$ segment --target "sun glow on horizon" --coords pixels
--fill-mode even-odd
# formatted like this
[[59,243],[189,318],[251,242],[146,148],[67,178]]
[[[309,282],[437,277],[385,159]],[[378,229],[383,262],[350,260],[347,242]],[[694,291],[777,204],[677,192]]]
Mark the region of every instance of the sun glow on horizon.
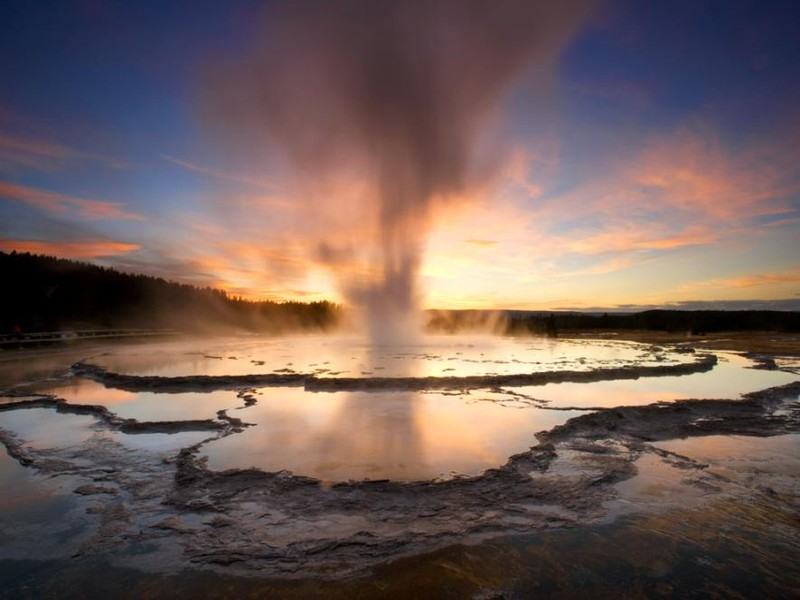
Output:
[[[769,2],[750,7],[768,35],[742,38],[750,25],[724,9],[712,19],[700,5],[673,11],[623,2],[613,15],[603,7],[544,7],[521,3],[522,16],[553,26],[535,30],[541,42],[522,51],[470,42],[489,27],[467,6],[444,4],[443,14],[406,6],[412,29],[370,14],[387,39],[373,39],[342,16],[289,11],[267,19],[260,8],[243,9],[254,26],[247,34],[224,27],[233,9],[220,3],[206,36],[189,36],[180,10],[163,15],[167,26],[146,36],[93,37],[82,11],[65,10],[59,18],[27,8],[14,16],[31,26],[10,30],[4,81],[13,92],[0,102],[0,250],[54,255],[200,286],[212,286],[248,300],[355,302],[376,294],[382,277],[403,285],[373,303],[390,303],[397,295],[421,308],[546,309],[674,305],[685,303],[800,307],[800,174],[800,103],[787,78],[794,73],[800,41],[789,35],[788,20]],[[307,43],[331,49],[325,56],[306,56]],[[516,19],[500,22],[498,31],[515,33]],[[258,43],[266,30],[275,34],[275,46]],[[232,49],[233,32],[252,42]],[[290,32],[323,35],[313,43]],[[405,41],[425,38],[437,43],[409,46]],[[154,61],[155,50],[172,61]]]

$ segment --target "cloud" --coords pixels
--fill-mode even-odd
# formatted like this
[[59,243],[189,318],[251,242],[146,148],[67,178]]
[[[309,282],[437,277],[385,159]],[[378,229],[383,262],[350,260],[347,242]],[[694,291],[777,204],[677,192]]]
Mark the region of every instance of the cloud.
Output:
[[765,287],[783,286],[787,284],[792,285],[800,285],[800,267],[793,269],[779,272],[748,274],[732,277],[715,279],[699,282],[687,283],[681,287],[681,291],[690,291],[709,288],[718,289]]
[[142,215],[125,211],[120,203],[98,200],[85,199],[6,182],[0,180],[0,197],[13,201],[33,206],[45,212],[62,216],[74,215],[82,219],[91,221],[106,220],[128,220],[143,221],[147,219]]
[[612,223],[605,229],[596,233],[577,234],[550,237],[549,242],[561,250],[586,255],[594,255],[610,253],[623,253],[639,251],[670,250],[687,246],[706,245],[717,241],[717,237],[708,228],[701,226],[689,226],[681,231],[673,232],[664,229],[657,223]]
[[674,134],[654,138],[628,168],[628,175],[632,184],[642,188],[642,201],[652,207],[659,206],[690,215],[727,222],[736,222],[762,216],[783,214],[792,210],[787,196],[798,189],[787,180],[787,174],[778,169],[770,155],[757,156],[750,152],[735,153],[725,149],[711,130],[707,127],[681,128]]
[[4,238],[0,238],[0,250],[8,252],[13,251],[62,257],[62,258],[81,259],[99,258],[125,254],[139,249],[139,245],[115,241],[103,240],[66,241],[61,242],[28,240],[20,240]]
[[640,252],[663,253],[685,247],[716,244],[736,236],[740,238],[755,235],[770,223],[789,225],[796,223],[798,187],[794,181],[794,170],[775,153],[781,145],[764,145],[738,152],[723,147],[709,126],[696,125],[645,138],[637,145],[629,142],[622,154],[605,159],[608,164],[607,174],[594,178],[563,193],[544,192],[539,200],[530,204],[535,219],[531,221],[535,239],[548,244],[548,252],[573,252],[589,256],[609,253]]
[[47,171],[59,170],[71,163],[80,162],[94,162],[113,169],[130,168],[129,164],[121,160],[99,154],[90,153],[49,141],[29,139],[0,134],[0,165],[7,167],[23,167],[36,170]]
[[475,246],[482,247],[492,247],[497,245],[499,243],[495,240],[471,239],[465,239],[465,243]]
[[[541,161],[531,151],[521,148],[516,148],[511,154],[504,170],[503,174],[508,181],[523,191],[528,198],[533,199],[540,197],[544,191],[542,185],[533,180],[531,171],[536,169],[538,172]],[[548,166],[548,171],[552,170],[552,166]]]
[[786,311],[800,311],[800,298],[782,298],[780,299],[753,299],[731,300],[727,299],[707,300],[690,300],[670,301],[662,303],[642,304],[616,304],[592,306],[588,305],[568,304],[556,306],[548,310],[576,312],[611,313],[617,312],[626,313],[640,312],[650,310],[763,310]]
[[271,191],[280,190],[279,186],[245,175],[214,168],[196,165],[187,161],[164,155],[161,155],[163,159],[182,167],[188,170],[206,175],[215,178],[237,183],[241,183],[255,187]]
[[[743,298],[743,290],[753,290],[752,296],[776,297],[789,296],[798,288],[792,272],[751,275],[690,285],[686,281],[713,272],[715,261],[731,269],[730,248],[742,254],[743,264],[758,264],[758,255],[770,260],[764,241],[768,236],[775,247],[778,234],[789,237],[798,224],[798,194],[793,192],[794,170],[783,155],[795,156],[776,137],[775,142],[724,147],[711,127],[696,124],[660,134],[629,140],[598,158],[607,168],[597,177],[572,183],[573,174],[564,168],[561,179],[537,178],[542,193],[534,199],[514,182],[529,177],[524,151],[517,153],[504,173],[512,185],[503,187],[484,208],[480,205],[446,221],[446,226],[434,232],[424,272],[437,305],[455,304],[471,294],[486,297],[500,288],[507,302],[529,297],[522,305],[558,306],[558,297],[594,297],[593,303],[627,297],[641,303],[657,303],[689,296]],[[494,245],[465,244],[465,240],[497,240]]]

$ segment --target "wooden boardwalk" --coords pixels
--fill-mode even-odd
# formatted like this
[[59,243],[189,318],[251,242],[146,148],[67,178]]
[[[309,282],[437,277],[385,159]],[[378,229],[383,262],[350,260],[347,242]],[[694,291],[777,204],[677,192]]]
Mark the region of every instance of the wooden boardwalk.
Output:
[[74,330],[0,335],[0,348],[16,348],[37,345],[63,344],[85,340],[142,337],[179,335],[179,331],[164,329],[106,329],[102,330]]

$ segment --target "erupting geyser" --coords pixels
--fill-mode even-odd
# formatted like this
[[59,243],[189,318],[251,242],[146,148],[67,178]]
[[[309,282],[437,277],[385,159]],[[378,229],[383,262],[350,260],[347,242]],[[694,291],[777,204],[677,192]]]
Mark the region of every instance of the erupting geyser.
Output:
[[587,1],[547,3],[518,0],[491,3],[480,0],[352,0],[336,1],[292,1],[267,14],[265,33],[253,53],[238,64],[219,69],[215,77],[211,116],[235,141],[255,141],[263,153],[285,158],[293,191],[309,208],[300,226],[315,259],[331,269],[345,298],[363,312],[373,342],[383,343],[419,330],[415,323],[420,294],[418,278],[425,237],[433,218],[444,206],[463,201],[490,185],[500,163],[497,140],[489,142],[487,134],[510,84],[532,63],[541,68],[554,60],[586,11]]

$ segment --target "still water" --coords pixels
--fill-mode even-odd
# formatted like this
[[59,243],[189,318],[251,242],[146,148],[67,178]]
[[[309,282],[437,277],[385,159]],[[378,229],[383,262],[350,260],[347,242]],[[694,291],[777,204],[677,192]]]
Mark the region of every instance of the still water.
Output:
[[[782,597],[800,584],[790,567],[800,558],[797,525],[800,437],[795,433],[764,438],[738,435],[707,435],[626,445],[601,428],[556,442],[555,459],[538,471],[532,462],[529,478],[550,491],[546,499],[513,506],[520,513],[496,511],[509,488],[481,487],[492,499],[466,519],[458,502],[471,481],[455,480],[509,464],[509,458],[539,443],[537,436],[577,417],[617,407],[668,404],[683,398],[735,400],[747,393],[797,381],[796,360],[777,361],[785,370],[758,370],[749,358],[717,351],[718,364],[708,372],[613,381],[423,391],[308,391],[301,385],[236,390],[180,384],[169,393],[116,388],[70,374],[69,365],[80,360],[105,367],[109,371],[148,377],[298,373],[319,378],[365,378],[491,375],[694,363],[695,354],[641,344],[607,341],[437,337],[413,348],[369,348],[344,338],[308,337],[275,340],[235,339],[117,345],[34,360],[34,356],[1,365],[0,430],[9,452],[0,458],[0,597],[6,588],[17,597],[58,596],[79,580],[82,589],[128,597],[162,595],[175,586],[201,594],[274,594],[290,597],[408,596],[408,581],[438,597],[444,583],[460,597],[528,597],[539,594],[618,596],[627,589],[634,597],[751,594]],[[234,559],[275,554],[290,562],[304,556],[309,569],[338,546],[337,530],[384,549],[398,536],[425,536],[428,529],[482,518],[494,533],[517,533],[531,511],[544,519],[544,531],[513,536],[456,538],[444,545],[433,540],[417,546],[411,557],[379,563],[378,576],[317,585],[184,570],[228,532]],[[253,467],[268,472],[290,472],[322,481],[309,498],[277,495],[269,509],[267,488],[220,489],[216,496],[200,484],[195,504],[174,508],[176,462],[188,448],[210,474]],[[332,483],[364,479],[413,482],[454,492],[416,518],[416,484],[400,486],[388,506],[352,507],[374,482],[338,496]],[[120,428],[109,423],[117,418],[136,424],[198,423],[198,430]],[[24,467],[14,455],[36,456],[38,468]],[[251,547],[241,538],[254,532],[268,543]],[[306,506],[297,516],[289,514],[289,502]],[[231,471],[212,480],[216,486],[236,474]],[[331,504],[333,497],[347,497],[348,505]],[[230,502],[231,509],[219,513],[220,499]],[[624,472],[619,481],[606,482],[605,476]],[[797,410],[795,402],[773,416]],[[305,555],[305,543],[322,550]],[[409,555],[402,544],[396,556]]]
[[[709,372],[678,376],[460,391],[419,391],[309,392],[300,387],[272,387],[248,391],[257,402],[246,405],[235,390],[191,391],[180,393],[135,392],[111,388],[79,376],[36,388],[74,404],[101,405],[122,418],[146,422],[216,419],[221,410],[245,423],[241,431],[217,439],[207,433],[202,452],[212,470],[255,467],[267,471],[287,471],[327,481],[371,479],[416,480],[471,475],[503,465],[510,456],[537,444],[535,433],[552,429],[586,410],[673,401],[682,398],[736,398],[741,394],[794,381],[797,377],[791,373],[751,369],[753,362],[732,353],[720,353],[717,366]],[[307,336],[275,340],[228,340],[191,344],[169,342],[151,346],[122,347],[87,359],[112,371],[146,376],[227,375],[289,371],[331,377],[340,376],[476,375],[604,368],[611,366],[649,366],[690,362],[694,355],[628,342],[436,336],[423,346],[371,350],[348,339]],[[55,438],[63,444],[89,437],[97,424],[91,416],[55,415],[41,419],[47,409],[0,413],[0,426],[25,439]],[[120,443],[136,448],[163,447],[165,434],[113,434]]]
[[492,375],[526,373],[556,370],[585,370],[630,365],[652,366],[693,361],[691,355],[671,353],[655,346],[613,341],[559,340],[460,335],[456,336],[428,336],[423,343],[391,347],[371,346],[359,338],[336,336],[302,336],[265,340],[234,339],[188,348],[183,343],[163,344],[155,348],[129,349],[92,357],[90,361],[115,372],[145,376],[238,375],[269,373],[304,373],[322,377],[409,377]]

